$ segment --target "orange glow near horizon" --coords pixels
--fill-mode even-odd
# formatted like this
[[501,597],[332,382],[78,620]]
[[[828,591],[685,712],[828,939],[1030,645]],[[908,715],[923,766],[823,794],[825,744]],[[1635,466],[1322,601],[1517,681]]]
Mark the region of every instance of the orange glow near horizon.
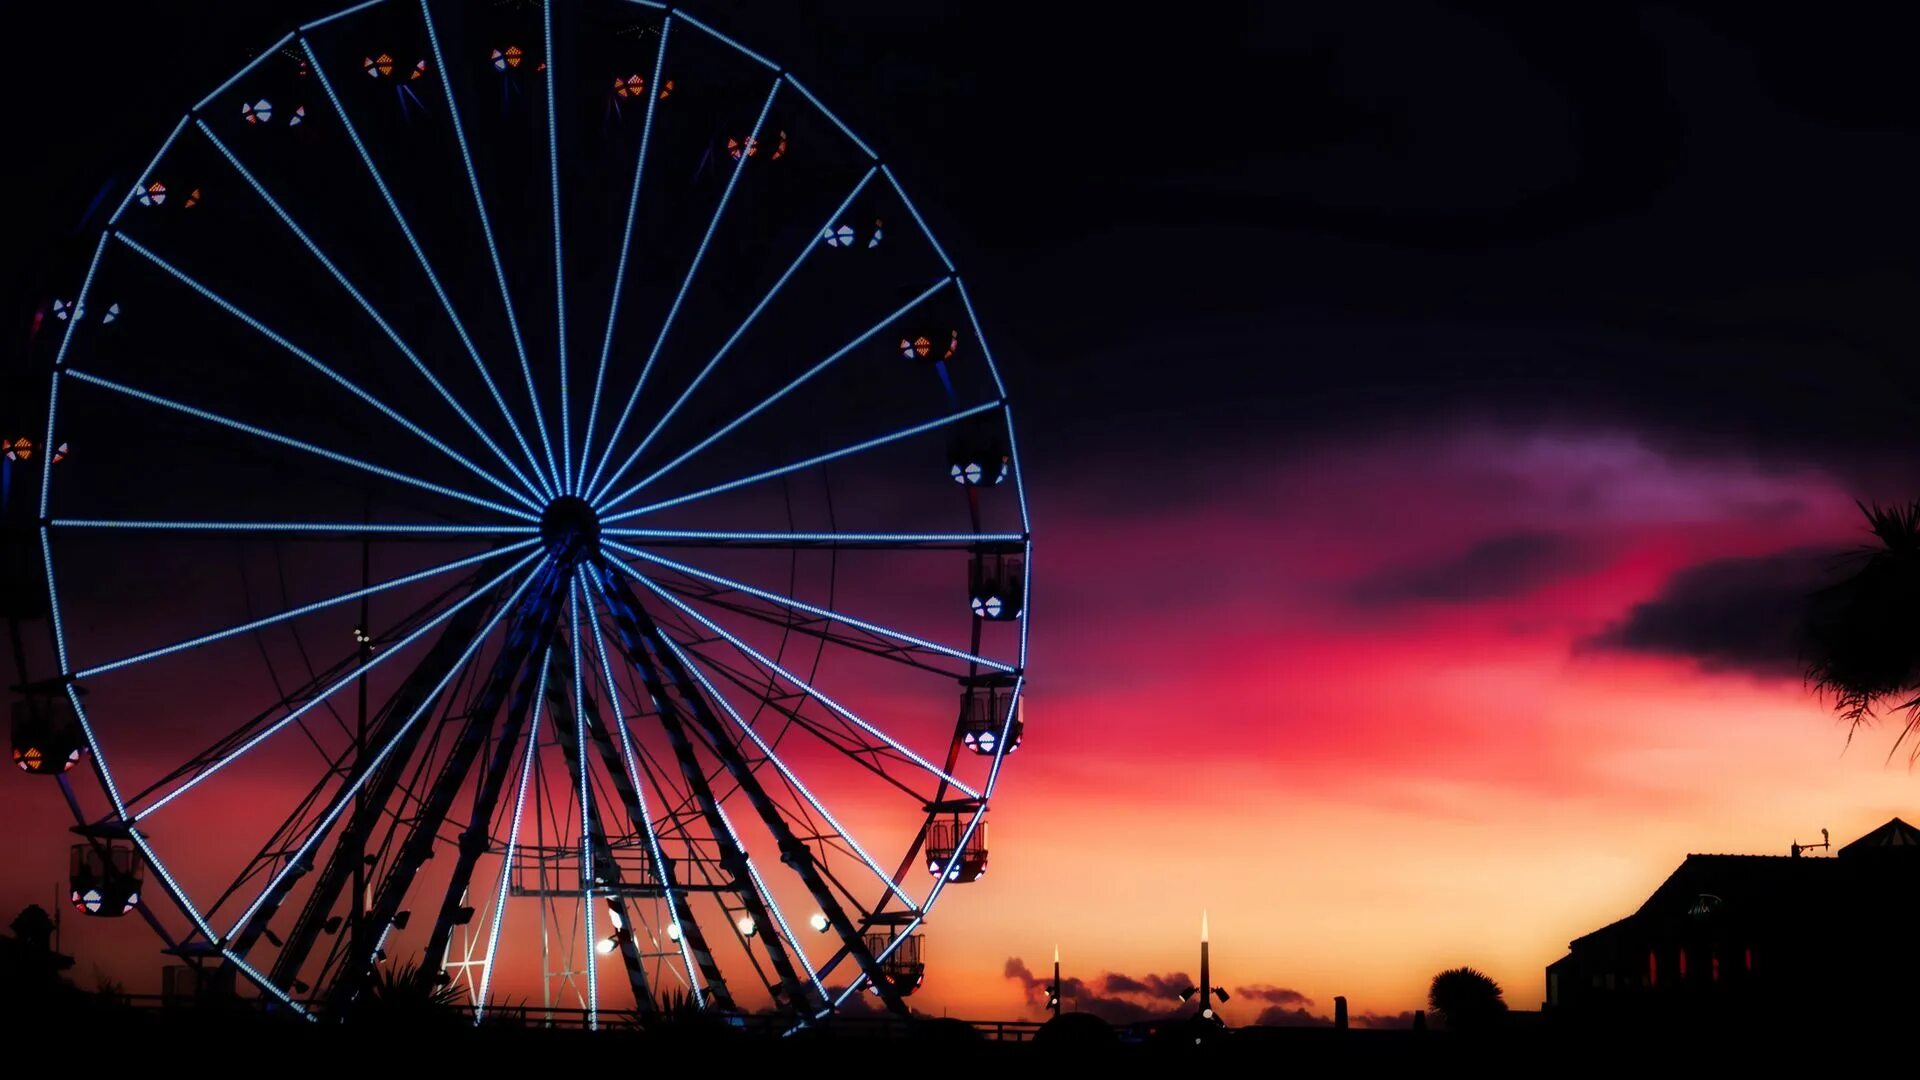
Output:
[[[1711,560],[1860,541],[1851,492],[1822,474],[1674,459],[1624,437],[1448,430],[1317,452],[1178,496],[1191,502],[1134,511],[1070,490],[1036,502],[1035,635],[1027,735],[993,807],[993,874],[949,894],[927,927],[929,975],[915,1007],[970,1018],[1042,1017],[1045,1010],[1005,973],[1011,957],[1037,970],[1053,947],[1066,977],[1198,973],[1192,914],[1220,925],[1211,960],[1216,985],[1291,988],[1323,1015],[1345,994],[1356,1016],[1422,1008],[1427,980],[1442,968],[1468,963],[1496,977],[1514,1008],[1538,1008],[1546,967],[1570,939],[1629,913],[1691,851],[1779,853],[1829,827],[1836,846],[1920,805],[1915,776],[1873,731],[1854,742],[1798,680],[1701,671],[1693,662],[1582,646],[1686,568]],[[1582,557],[1525,588],[1482,598],[1355,604],[1355,583],[1522,529],[1576,536]],[[52,790],[15,778],[0,791],[17,839],[0,898],[10,910],[45,897],[64,865],[65,819]],[[144,927],[71,919],[66,930],[83,986],[95,965],[139,990],[157,963]],[[1238,994],[1220,1010],[1230,1024],[1252,1023],[1263,1004]],[[506,992],[526,1000],[539,991],[505,978]]]

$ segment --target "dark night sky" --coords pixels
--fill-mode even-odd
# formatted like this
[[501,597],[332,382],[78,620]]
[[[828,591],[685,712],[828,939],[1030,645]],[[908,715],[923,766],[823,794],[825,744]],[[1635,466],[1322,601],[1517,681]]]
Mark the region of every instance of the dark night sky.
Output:
[[[777,53],[895,160],[981,284],[1003,350],[1018,350],[1016,386],[1049,469],[1122,453],[1155,484],[1189,489],[1216,445],[1272,454],[1305,434],[1457,412],[1521,424],[1621,420],[1684,452],[1746,451],[1822,461],[1874,478],[1916,402],[1913,260],[1916,121],[1901,31],[1864,7],[1826,16],[1820,29],[1748,6],[1666,4],[1562,6],[1367,4],[1322,8],[1201,6],[1188,18],[1089,19],[1061,5],[805,3],[778,7],[711,4],[700,9]],[[286,22],[276,4],[114,5],[110,35],[77,5],[28,7],[4,96],[18,141],[16,219],[7,252],[11,319],[17,326],[44,285],[42,251],[63,245],[104,178],[123,179],[182,105]]]
[[[1920,265],[1920,130],[1910,28],[1878,4],[1190,4],[1119,17],[1124,5],[715,1],[692,10],[787,65],[889,159],[965,272],[1016,405],[1038,539],[1032,749],[996,814],[996,893],[940,930],[963,944],[934,1004],[996,1016],[1020,1000],[1009,952],[1037,971],[1051,943],[1112,991],[1190,961],[1191,914],[1212,907],[1216,966],[1289,1002],[1353,994],[1357,1012],[1408,1009],[1431,971],[1465,961],[1494,972],[1524,1008],[1563,943],[1636,905],[1686,850],[1777,850],[1827,824],[1847,839],[1913,808],[1912,777],[1843,742],[1800,682],[1784,622],[1833,549],[1859,538],[1852,497],[1911,498],[1920,475]],[[92,230],[78,224],[103,185],[120,192],[177,116],[260,46],[334,4],[178,3],[22,7],[0,95],[14,139],[5,300],[12,340],[47,296],[68,293]],[[1060,900],[1110,878],[1102,903],[1068,917]],[[1152,871],[1115,875],[1147,851]]]

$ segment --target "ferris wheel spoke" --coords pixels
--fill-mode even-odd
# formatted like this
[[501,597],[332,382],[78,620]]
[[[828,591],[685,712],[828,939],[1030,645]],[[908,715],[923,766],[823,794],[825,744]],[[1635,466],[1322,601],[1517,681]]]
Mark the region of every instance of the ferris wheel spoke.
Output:
[[[461,342],[513,436],[543,494],[551,498],[557,491],[541,471],[530,445],[463,322],[458,315],[438,276],[336,92],[309,40],[302,36],[301,45],[309,66],[319,81],[371,178],[396,222]],[[523,474],[515,469],[515,475],[525,481]]]
[[707,630],[724,640],[765,669],[820,703],[834,713],[886,745],[939,780],[974,798],[980,797],[976,790],[866,720],[704,615],[644,575],[639,574],[618,563],[609,563],[637,581],[652,593]]
[[[710,219],[705,232],[649,351],[648,356],[617,420],[610,432],[598,466],[595,470],[595,482],[608,461],[652,370],[726,210],[732,195],[751,155],[742,151],[736,158],[733,170]],[[777,77],[772,84],[751,130],[749,140],[757,140],[781,83]],[[680,16],[692,22],[692,18],[681,11]]]
[[178,412],[267,441],[311,454],[391,480],[492,510],[509,517],[531,521],[537,519],[530,513],[383,467],[249,424],[107,379],[69,368],[65,373],[68,377],[163,408]]
[[[820,245],[819,239],[841,216],[870,181],[877,170],[870,168],[820,228],[809,235],[798,255],[658,420],[601,487],[599,468],[582,490],[601,489],[601,493],[616,484],[747,331],[774,298]],[[607,451],[609,457],[614,448],[610,439]],[[607,458],[603,455],[602,470]]]
[[119,519],[53,518],[47,524],[62,529],[199,532],[235,535],[262,535],[276,538],[366,540],[377,538],[435,537],[457,536],[507,538],[537,534],[539,530],[536,525],[454,525],[394,523],[335,522],[211,521],[167,519]]
[[582,894],[583,940],[587,948],[588,1022],[590,1030],[598,1027],[597,965],[592,962],[593,950],[597,943],[594,931],[595,856],[597,847],[605,847],[604,834],[596,846],[597,809],[591,796],[584,716],[583,667],[580,661],[579,574],[577,570],[568,579],[566,587],[572,602],[569,606],[570,630],[571,675],[574,709],[571,717],[574,739],[567,744],[575,747],[570,764],[577,779],[580,814],[580,856],[582,868]]
[[337,681],[308,701],[247,739],[129,818],[129,822],[144,820],[218,773],[331,697],[334,693],[364,677],[365,673],[383,664],[433,628],[444,622],[464,607],[487,594],[513,574],[535,560],[539,553],[535,552],[525,556],[485,584],[408,634],[389,648]]
[[510,826],[496,888],[480,983],[474,999],[474,1017],[476,1025],[482,1020],[488,1003],[495,958],[501,933],[530,781],[536,766],[547,674],[551,663],[551,648],[549,644],[542,659],[532,706],[532,716],[523,754]]
[[610,499],[602,497],[594,501],[603,507],[615,506],[658,480],[812,379],[951,283],[952,277],[945,277],[771,395],[724,425],[662,467]]
[[368,597],[518,551],[538,543],[537,539],[528,539],[515,544],[447,563],[294,608],[272,615],[76,671],[73,677],[84,679],[189,650],[355,600]]
[[[561,427],[561,485],[563,493],[572,495],[575,484],[572,476],[571,391],[568,370],[568,349],[562,219],[554,74],[557,64],[552,28],[552,0],[542,4],[547,94],[547,126],[554,254],[554,276],[556,299],[558,392]],[[451,99],[452,87],[448,81],[448,94]],[[590,965],[589,978],[591,984],[593,971]]]
[[[649,92],[638,153],[632,181],[597,369],[590,401],[589,414],[582,435],[580,460],[574,486],[583,496],[588,488],[587,471],[591,457],[592,437],[597,420],[602,392],[631,250],[639,196],[650,144],[651,128],[660,94]],[[669,11],[661,26],[650,88],[659,88],[665,54],[674,16]]]
[[782,466],[630,510],[608,513],[636,489],[631,489],[614,499],[601,504],[602,522],[607,525],[657,512],[855,455],[948,426],[976,415],[1003,407],[1000,402],[988,402],[955,413]]
[[[336,793],[331,806],[300,845],[236,922],[227,937],[234,937],[250,924],[257,913],[270,903],[277,904],[281,887],[297,868],[302,868],[313,848],[330,830],[333,823],[353,802],[356,795],[457,674],[462,671],[510,610],[515,610],[518,600],[546,569],[544,565],[535,567],[503,602],[467,646],[459,658],[394,733],[367,762],[355,770],[355,778]],[[497,578],[472,593],[463,603],[492,592],[493,586],[534,559],[531,555]]]
[[[490,438],[464,406],[460,404],[391,325],[316,243],[203,120],[195,120],[202,133],[331,276],[349,295],[477,438],[490,450],[521,485],[521,490],[516,490],[461,458],[455,459],[529,506],[536,505],[526,493],[538,490],[510,459],[495,439]],[[310,363],[314,361],[259,324],[184,275],[156,259],[156,264],[213,302]]]
[[1021,533],[896,533],[648,529],[632,527],[611,527],[603,530],[604,535],[643,541],[652,546],[708,548],[735,548],[891,550],[964,550],[985,542],[1015,543],[1026,539]]
[[421,0],[420,7],[436,69],[441,72],[450,117],[465,169],[482,233],[487,247],[510,333],[519,362],[553,488],[557,492],[564,491],[566,485],[560,468],[556,463],[544,411],[541,405],[501,258],[461,117],[457,99],[443,54],[428,0]]
[[[593,456],[593,425],[599,421],[599,399],[607,378],[607,359],[612,353],[612,330],[620,312],[620,294],[626,290],[626,263],[634,251],[634,216],[639,208],[639,180],[647,168],[647,146],[653,142],[653,109],[660,101],[660,94],[647,94],[647,117],[639,130],[639,155],[634,162],[634,185],[626,197],[626,225],[620,234],[620,257],[612,275],[612,297],[607,304],[607,330],[601,334],[601,357],[598,370],[593,373],[593,397],[588,407],[588,427],[580,433],[580,471],[573,484],[584,495],[588,489],[588,462]],[[674,27],[674,15],[669,11],[660,25],[660,45],[653,56],[653,86],[660,86],[660,74],[666,62],[666,39]]]
[[[594,614],[589,620],[607,692],[613,727],[619,732],[621,768],[608,768],[615,779],[616,791],[627,804],[628,817],[642,828],[665,901],[670,922],[681,926],[678,943],[684,967],[697,1004],[704,1009],[706,1001],[695,966],[693,942],[700,944],[700,966],[706,970],[708,984],[715,982],[718,974],[711,953],[706,950],[703,937],[695,929],[690,934],[691,912],[687,910],[684,894],[678,890],[674,865],[665,857],[646,797],[646,787],[635,754],[598,616]],[[596,737],[610,749],[603,724],[596,728]],[[620,786],[623,774],[627,783]]]
[[780,606],[834,622],[839,622],[887,638],[1001,672],[1013,672],[1014,666],[849,615],[839,611],[810,604],[793,597],[765,590],[649,552],[612,541],[606,541],[606,546],[616,551],[731,590],[754,596]]
[[308,365],[367,405],[464,468],[530,509],[538,510],[538,506],[523,492],[508,485],[405,417],[363,388],[214,292],[206,286],[123,233],[116,233],[121,243],[205,299]]
[[918,910],[918,906],[911,896],[902,890],[823,804],[709,678],[679,644],[668,637],[662,637],[668,648],[692,674],[711,699],[715,700],[760,753],[821,817],[847,846],[898,899],[910,909]]

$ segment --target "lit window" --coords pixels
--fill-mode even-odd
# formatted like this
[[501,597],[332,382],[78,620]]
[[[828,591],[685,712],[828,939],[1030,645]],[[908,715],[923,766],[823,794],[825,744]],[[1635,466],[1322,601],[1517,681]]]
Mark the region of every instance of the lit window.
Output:
[[249,125],[269,123],[272,117],[272,107],[269,100],[263,98],[251,104],[243,103],[241,109],[242,116]]
[[201,199],[201,190],[197,188],[193,188],[182,205],[182,209],[190,209],[198,205]]
[[164,204],[168,190],[163,183],[155,181],[140,192],[139,201],[144,206],[158,206]]
[[306,111],[303,104],[295,108],[289,119],[289,126],[298,126],[303,122],[306,115]]
[[377,57],[363,58],[363,67],[370,76],[376,79],[392,76],[394,61],[390,54],[382,53]]

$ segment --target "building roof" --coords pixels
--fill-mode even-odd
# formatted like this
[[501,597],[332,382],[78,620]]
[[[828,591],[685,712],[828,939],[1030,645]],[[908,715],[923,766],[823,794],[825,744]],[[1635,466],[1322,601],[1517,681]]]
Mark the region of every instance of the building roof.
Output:
[[1842,857],[1870,850],[1890,848],[1907,848],[1920,849],[1920,830],[1896,816],[1887,823],[1842,847],[1838,853]]
[[[1645,929],[1709,913],[1737,923],[1791,926],[1842,917],[1859,902],[1859,890],[1901,889],[1883,871],[1893,871],[1898,877],[1910,861],[1920,866],[1920,830],[1896,818],[1840,849],[1837,858],[1715,854],[1692,854],[1630,915],[1573,940],[1571,947],[1597,943],[1631,928]],[[1881,865],[1880,852],[1898,852],[1898,867]]]

